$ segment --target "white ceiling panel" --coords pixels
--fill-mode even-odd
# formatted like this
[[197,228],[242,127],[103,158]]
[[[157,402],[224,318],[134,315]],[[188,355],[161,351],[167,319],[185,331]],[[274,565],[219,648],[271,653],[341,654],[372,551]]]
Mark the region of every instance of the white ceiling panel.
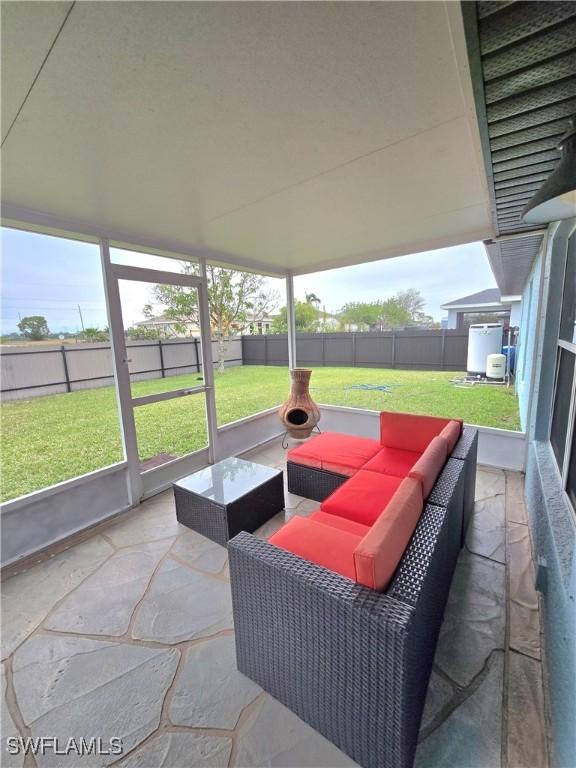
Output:
[[2,114],[2,141],[5,136],[28,92],[49,51],[52,44],[72,4],[71,2],[3,2],[0,9],[2,28],[1,48]]
[[[470,113],[467,75],[457,54],[461,31],[443,2],[321,3],[265,3],[79,2],[72,9],[10,133],[3,150],[3,202],[12,209],[26,209],[86,229],[187,251],[202,246],[273,270],[318,268],[357,261],[367,253],[392,255],[491,235],[485,186],[479,163],[474,114]],[[57,5],[61,25],[65,4],[17,2],[3,20],[4,103],[14,115],[36,74],[29,60],[22,61],[20,41],[32,52],[30,59],[39,67],[58,29],[56,9],[51,27],[38,7]]]

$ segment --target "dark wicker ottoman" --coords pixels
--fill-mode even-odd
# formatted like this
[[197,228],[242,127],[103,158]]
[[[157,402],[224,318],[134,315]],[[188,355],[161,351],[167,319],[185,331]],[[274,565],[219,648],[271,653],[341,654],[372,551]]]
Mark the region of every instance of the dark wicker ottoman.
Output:
[[229,458],[183,478],[173,484],[176,507],[176,515],[179,522],[225,547],[230,539],[243,530],[251,533],[284,508],[283,471],[236,458]]

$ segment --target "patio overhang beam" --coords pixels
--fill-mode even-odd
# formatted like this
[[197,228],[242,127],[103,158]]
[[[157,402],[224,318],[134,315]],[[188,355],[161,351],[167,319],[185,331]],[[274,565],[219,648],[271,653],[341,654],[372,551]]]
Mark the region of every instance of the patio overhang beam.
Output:
[[0,222],[2,226],[47,235],[97,244],[103,239],[108,241],[110,247],[137,252],[141,252],[179,260],[201,262],[202,260],[218,266],[227,267],[274,277],[284,277],[288,272],[284,269],[275,269],[269,265],[257,260],[247,259],[228,252],[215,249],[200,244],[192,246],[173,241],[155,240],[141,236],[137,233],[130,233],[110,230],[79,222],[49,215],[39,212],[3,204]]
[[465,236],[460,235],[448,236],[420,241],[414,241],[401,247],[397,246],[349,255],[328,261],[314,262],[304,267],[290,269],[290,273],[294,276],[299,276],[377,261],[396,258],[404,256],[479,242],[486,239],[488,231],[485,227]]
[[297,368],[296,345],[296,332],[295,315],[294,294],[293,277],[290,272],[286,277],[286,295],[287,317],[288,354],[288,365],[289,369]]

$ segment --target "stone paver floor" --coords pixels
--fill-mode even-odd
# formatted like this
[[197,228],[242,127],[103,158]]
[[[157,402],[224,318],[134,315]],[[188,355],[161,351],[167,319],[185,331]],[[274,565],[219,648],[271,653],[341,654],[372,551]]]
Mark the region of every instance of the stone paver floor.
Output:
[[[226,550],[176,523],[172,493],[158,495],[89,538],[3,581],[2,590],[2,766],[87,766],[117,765],[123,768],[209,768],[279,766],[298,768],[354,766],[350,759],[235,669],[234,640]],[[466,548],[462,550],[449,599],[426,704],[416,765],[448,768],[546,767],[548,761],[541,662],[540,626],[521,476],[494,470],[478,470],[475,513]],[[113,738],[122,739],[123,754],[79,756],[74,755],[8,755],[6,738],[56,736],[60,747],[74,739],[100,737],[105,748]],[[318,504],[286,492],[286,509],[261,528],[257,535],[268,536],[291,516],[309,514]],[[284,454],[278,441],[244,457],[283,468]]]

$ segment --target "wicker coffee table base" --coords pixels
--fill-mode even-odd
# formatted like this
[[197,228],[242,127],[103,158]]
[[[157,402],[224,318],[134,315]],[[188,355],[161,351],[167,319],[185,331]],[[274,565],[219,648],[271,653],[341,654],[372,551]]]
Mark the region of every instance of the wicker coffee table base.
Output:
[[227,545],[228,541],[241,531],[253,532],[276,514],[284,509],[284,497],[283,474],[280,470],[277,475],[228,505],[221,505],[199,495],[175,486],[174,490],[177,520],[182,524],[223,546]]

